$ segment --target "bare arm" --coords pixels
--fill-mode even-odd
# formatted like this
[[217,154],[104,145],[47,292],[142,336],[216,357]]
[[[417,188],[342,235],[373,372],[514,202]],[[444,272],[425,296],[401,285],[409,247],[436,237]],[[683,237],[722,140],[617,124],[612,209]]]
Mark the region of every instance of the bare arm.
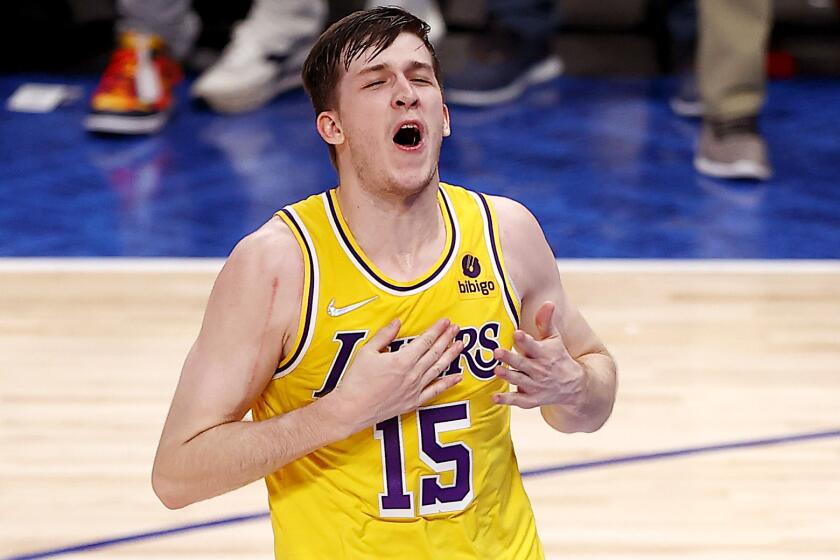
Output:
[[248,484],[288,461],[342,435],[339,422],[330,422],[323,405],[260,423],[243,422],[245,413],[270,380],[283,353],[283,343],[296,333],[292,327],[297,317],[303,282],[302,255],[289,229],[276,218],[256,232],[242,240],[233,251],[217,279],[207,305],[201,330],[185,361],[160,441],[152,473],[153,488],[165,506],[177,508]]
[[323,398],[291,412],[260,422],[243,422],[244,415],[269,382],[289,340],[296,334],[303,282],[303,260],[298,244],[284,223],[276,218],[238,244],[220,273],[209,299],[201,331],[186,359],[159,444],[152,473],[152,486],[166,507],[177,508],[229,491],[270,474],[293,460],[387,418],[419,406],[460,380],[456,375],[436,379],[460,351],[461,343],[451,344],[458,329],[441,320],[398,353],[387,355],[380,352],[398,335],[399,321],[392,322],[361,348],[337,389]]
[[498,367],[495,373],[519,387],[517,392],[498,395],[497,402],[529,408],[540,406],[542,414],[549,425],[562,432],[593,432],[602,426],[611,413],[616,393],[616,366],[610,354],[567,295],[562,285],[554,256],[537,221],[529,211],[520,204],[508,199],[492,197],[499,218],[501,241],[509,273],[522,301],[521,330],[514,334],[515,353],[499,349],[495,356],[510,367]]

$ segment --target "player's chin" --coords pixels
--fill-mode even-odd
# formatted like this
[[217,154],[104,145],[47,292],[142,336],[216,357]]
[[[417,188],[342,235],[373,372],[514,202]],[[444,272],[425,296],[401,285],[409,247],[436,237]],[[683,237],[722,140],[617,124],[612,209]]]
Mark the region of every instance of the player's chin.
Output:
[[398,166],[392,171],[390,182],[392,186],[397,188],[407,194],[419,192],[426,188],[435,181],[436,170],[436,166],[428,165],[420,167],[413,167],[409,168]]

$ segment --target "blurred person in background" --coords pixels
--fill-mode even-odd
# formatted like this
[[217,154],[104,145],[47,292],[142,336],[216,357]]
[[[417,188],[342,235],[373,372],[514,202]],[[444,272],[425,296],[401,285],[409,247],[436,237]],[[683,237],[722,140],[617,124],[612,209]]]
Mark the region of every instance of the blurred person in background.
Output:
[[486,0],[489,23],[484,31],[472,39],[466,54],[467,60],[457,71],[447,71],[444,80],[447,103],[474,106],[488,106],[504,103],[517,98],[530,86],[546,82],[560,75],[564,69],[560,58],[551,51],[551,38],[557,24],[555,0]]
[[772,175],[766,144],[758,128],[758,118],[766,96],[766,57],[769,33],[772,25],[772,0],[699,0],[699,40],[697,66],[699,88],[704,107],[703,122],[694,160],[695,167],[701,173],[715,177],[766,180]]
[[703,106],[698,89],[696,75],[698,23],[697,5],[696,0],[669,0],[664,4],[667,11],[666,18],[668,30],[670,36],[671,62],[675,73],[677,77],[676,88],[669,102],[672,111],[680,116],[690,118],[700,118],[703,114]]
[[[184,78],[180,62],[189,54],[198,36],[201,23],[189,0],[118,0],[117,45],[92,97],[84,127],[90,131],[117,134],[148,134],[158,132],[168,121],[175,103],[173,87]],[[217,62],[201,75],[191,87],[191,97],[205,101],[214,110],[224,113],[240,113],[260,108],[279,94],[301,86],[301,67],[311,47],[324,27],[328,8],[326,0],[254,0],[246,19],[234,28],[231,41]],[[438,39],[444,30],[444,23],[434,0],[392,0],[386,3],[401,6],[431,23],[434,31],[433,39]],[[369,7],[383,3],[368,0]]]
[[[695,168],[702,174],[721,178],[767,180],[772,174],[767,147],[758,125],[759,116],[766,97],[766,62],[769,36],[772,25],[772,0],[697,0],[698,16],[697,20],[698,40],[694,77],[682,76],[679,94],[671,102],[672,109],[680,116],[703,118],[694,159]],[[683,51],[690,38],[684,23],[689,20],[694,0],[680,0],[672,7],[671,32],[679,37],[677,51]]]
[[[694,0],[676,0],[671,7],[683,27],[678,34],[686,36],[685,23],[696,18],[699,35],[695,66],[697,83],[686,79],[681,95],[672,101],[673,110],[684,116],[704,116],[694,160],[695,169],[706,175],[725,178],[768,179],[772,173],[765,142],[759,130],[758,119],[765,97],[767,43],[772,22],[771,0],[698,0],[699,17],[694,15]],[[563,63],[551,50],[551,39],[558,21],[553,0],[487,0],[488,26],[482,34],[473,38],[466,54],[466,62],[454,72],[449,68],[444,78],[448,103],[472,106],[487,106],[513,101],[530,86],[551,80],[562,73]]]

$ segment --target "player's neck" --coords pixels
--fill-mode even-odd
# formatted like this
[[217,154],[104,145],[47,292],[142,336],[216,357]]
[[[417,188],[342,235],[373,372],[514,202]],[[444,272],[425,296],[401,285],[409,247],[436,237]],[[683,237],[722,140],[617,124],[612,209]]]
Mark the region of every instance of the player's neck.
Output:
[[356,185],[342,183],[337,192],[341,212],[356,241],[369,259],[385,274],[396,280],[409,281],[426,272],[437,260],[445,248],[446,232],[438,200],[436,179],[416,195],[404,196],[393,193],[386,193],[360,188]]

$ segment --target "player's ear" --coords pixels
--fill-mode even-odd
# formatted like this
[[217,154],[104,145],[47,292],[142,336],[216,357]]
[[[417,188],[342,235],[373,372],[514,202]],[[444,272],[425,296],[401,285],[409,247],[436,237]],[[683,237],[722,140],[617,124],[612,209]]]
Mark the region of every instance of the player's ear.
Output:
[[448,107],[446,104],[443,104],[443,114],[444,118],[443,125],[443,137],[448,137],[451,133],[450,123],[450,119]]
[[317,116],[316,123],[316,127],[319,134],[325,142],[331,145],[338,145],[344,143],[344,137],[340,121],[337,114],[333,111],[324,111]]

